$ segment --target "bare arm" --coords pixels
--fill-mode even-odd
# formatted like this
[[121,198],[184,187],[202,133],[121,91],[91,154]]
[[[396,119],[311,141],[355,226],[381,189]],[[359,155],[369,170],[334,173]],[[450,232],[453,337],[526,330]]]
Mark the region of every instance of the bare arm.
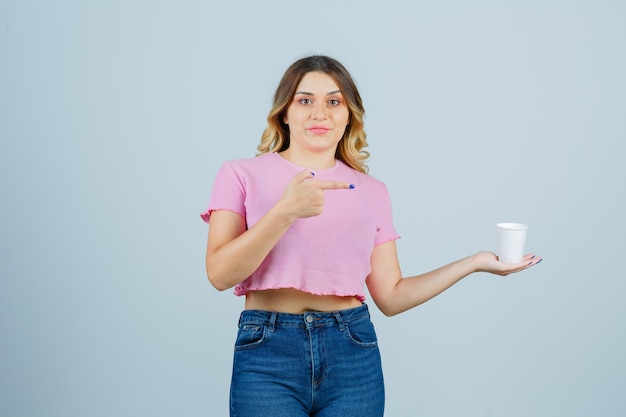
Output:
[[431,299],[447,289],[465,277],[475,272],[488,272],[502,276],[523,270],[538,263],[542,259],[528,254],[520,264],[506,264],[498,261],[495,254],[488,252],[480,252],[421,275],[403,278],[398,260],[395,242],[388,242],[375,247],[371,257],[372,270],[367,279],[368,288],[373,299],[379,308],[385,315],[390,316],[406,311]]
[[246,230],[246,222],[239,214],[225,210],[215,211],[211,214],[206,256],[206,269],[209,280],[216,289],[223,290],[233,287],[251,275],[260,265],[275,245],[294,222],[300,218],[316,216],[322,213],[324,204],[324,190],[335,189],[350,189],[350,184],[341,182],[309,180],[314,176],[309,171],[302,171],[294,177],[286,188],[280,200],[253,226]]
[[216,211],[211,214],[206,256],[206,269],[209,280],[215,288],[221,291],[233,287],[246,278],[258,267],[295,219],[291,219],[281,211],[279,207],[275,206],[249,230],[246,230],[245,219],[236,213],[224,210]]

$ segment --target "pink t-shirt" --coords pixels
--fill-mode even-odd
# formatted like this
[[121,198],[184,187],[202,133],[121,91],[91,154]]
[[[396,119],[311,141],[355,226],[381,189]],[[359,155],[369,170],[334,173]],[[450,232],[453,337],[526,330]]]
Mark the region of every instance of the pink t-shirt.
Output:
[[[252,275],[235,287],[235,295],[244,295],[250,290],[293,288],[319,295],[357,296],[361,301],[365,300],[364,287],[365,280],[370,272],[370,256],[375,245],[399,238],[392,221],[392,209],[387,189],[384,183],[351,168],[337,160],[335,166],[324,170],[312,170],[315,174],[315,179],[348,182],[355,185],[355,189],[325,190],[324,211],[319,216],[299,219],[291,226]],[[248,228],[252,227],[281,197],[285,188],[293,177],[304,169],[288,161],[276,153],[268,153],[253,158],[230,161],[223,164],[215,180],[208,209],[200,215],[209,224],[211,212],[217,210],[229,210],[244,216]]]

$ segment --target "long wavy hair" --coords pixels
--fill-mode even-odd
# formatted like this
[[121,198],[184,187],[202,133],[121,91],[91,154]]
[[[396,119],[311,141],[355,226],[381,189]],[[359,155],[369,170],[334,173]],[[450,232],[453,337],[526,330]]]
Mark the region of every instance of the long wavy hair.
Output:
[[364,129],[364,109],[361,98],[355,83],[347,69],[335,59],[322,55],[312,55],[300,59],[295,62],[287,69],[280,82],[275,93],[271,110],[267,118],[268,126],[262,134],[261,142],[258,147],[259,154],[285,151],[290,145],[290,135],[288,125],[284,123],[286,112],[292,101],[299,83],[308,72],[321,72],[327,74],[337,83],[349,110],[349,122],[339,143],[334,157],[356,170],[365,173],[369,172],[365,161],[371,155],[364,149],[368,146]]

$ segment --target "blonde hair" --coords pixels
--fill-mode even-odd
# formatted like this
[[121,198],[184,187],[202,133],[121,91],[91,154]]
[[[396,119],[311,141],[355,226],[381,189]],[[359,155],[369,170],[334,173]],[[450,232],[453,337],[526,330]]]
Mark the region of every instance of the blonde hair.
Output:
[[257,148],[260,154],[271,152],[280,152],[289,148],[290,142],[289,128],[284,122],[284,117],[300,82],[305,75],[310,72],[321,72],[329,75],[337,83],[349,110],[349,122],[336,150],[335,158],[356,170],[365,173],[369,172],[365,160],[371,155],[364,149],[368,146],[364,129],[364,116],[365,110],[358,90],[350,74],[342,64],[333,58],[321,55],[314,55],[297,60],[287,69],[280,82],[275,93],[271,110],[267,118],[268,126],[262,134],[261,142]]

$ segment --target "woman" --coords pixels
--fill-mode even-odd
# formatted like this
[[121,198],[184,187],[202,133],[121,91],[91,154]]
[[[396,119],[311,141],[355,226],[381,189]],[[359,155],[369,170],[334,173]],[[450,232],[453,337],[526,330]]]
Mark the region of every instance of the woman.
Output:
[[385,315],[391,316],[412,308],[434,297],[471,273],[480,271],[503,275],[523,270],[538,263],[542,259],[528,254],[521,263],[512,265],[499,262],[495,253],[480,252],[425,274],[402,278],[395,242],[398,237],[392,221],[390,201],[385,184],[367,175],[366,137],[363,127],[364,108],[358,91],[349,73],[337,60],[324,56],[309,56],[297,61],[288,68],[277,89],[257,157],[224,163],[217,176],[208,209],[201,217],[210,224],[206,257],[208,279],[219,290],[233,288],[236,295],[245,296],[245,308],[240,317],[231,384],[231,417],[271,416],[276,417],[323,416],[382,416],[384,406],[383,378],[376,336],[365,302],[364,287],[365,283],[374,302]]

